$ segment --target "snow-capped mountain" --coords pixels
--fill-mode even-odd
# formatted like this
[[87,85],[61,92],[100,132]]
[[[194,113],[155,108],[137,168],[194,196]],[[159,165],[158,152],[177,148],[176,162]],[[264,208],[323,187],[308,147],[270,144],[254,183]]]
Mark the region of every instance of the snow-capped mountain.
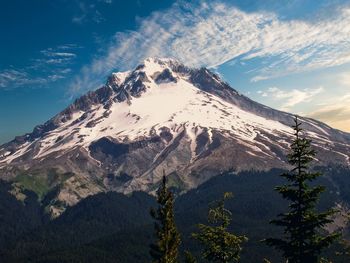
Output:
[[[224,82],[215,74],[204,68],[198,69],[189,68],[174,60],[151,58],[146,60],[133,71],[113,73],[104,86],[77,99],[73,104],[44,124],[34,128],[33,132],[16,138],[12,141],[0,147],[0,177],[9,180],[16,180],[19,174],[34,177],[43,177],[49,188],[58,187],[57,200],[69,205],[75,204],[80,199],[97,192],[113,190],[127,193],[137,190],[152,192],[156,184],[164,173],[171,177],[173,183],[183,190],[194,188],[211,177],[229,170],[237,171],[246,170],[267,170],[274,167],[287,168],[285,156],[292,137],[291,125],[293,118],[291,114],[275,110],[253,101],[239,93]],[[318,165],[350,165],[350,134],[336,130],[320,122],[307,118],[301,118],[307,136],[312,139],[318,154]]]

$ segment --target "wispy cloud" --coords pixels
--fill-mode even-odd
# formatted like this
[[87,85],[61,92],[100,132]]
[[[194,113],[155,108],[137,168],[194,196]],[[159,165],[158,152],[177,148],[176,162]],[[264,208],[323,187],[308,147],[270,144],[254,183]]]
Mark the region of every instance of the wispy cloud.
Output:
[[98,24],[104,21],[105,21],[105,19],[101,12],[97,9],[98,3],[108,4],[112,4],[113,0],[98,0],[97,3],[82,1],[78,1],[79,13],[73,16],[72,21],[73,23],[81,25],[89,21],[92,21]]
[[58,50],[69,50],[69,49],[73,50],[82,48],[83,47],[76,44],[70,43],[67,44],[59,45],[56,47]]
[[11,68],[0,69],[0,88],[5,89],[12,89],[20,87],[40,87],[47,84],[52,83],[65,78],[72,71],[70,67],[74,62],[77,55],[73,52],[79,47],[70,43],[66,45],[62,45],[54,48],[50,48],[40,51],[38,57],[29,61],[27,66],[20,68],[9,67]]
[[239,61],[243,63],[257,58],[270,59],[262,67],[256,70],[252,82],[297,72],[339,65],[350,61],[350,8],[344,7],[339,10],[336,16],[312,21],[294,20],[290,21],[281,19],[274,13],[263,12],[247,13],[229,5],[215,1],[197,4],[190,4],[183,1],[175,4],[168,10],[154,13],[149,17],[141,21],[138,30],[116,34],[105,55],[94,60],[91,64],[83,68],[81,74],[72,85],[72,90],[77,91],[83,88],[93,89],[103,76],[112,70],[127,69],[134,66],[143,59],[150,56],[173,57],[193,66],[200,66],[215,67],[229,61]]
[[341,97],[334,100],[329,100],[328,104],[322,105],[316,110],[308,114],[308,116],[317,119],[324,121],[328,123],[332,126],[341,129],[345,130],[350,131],[350,92]]
[[75,58],[76,56],[77,55],[73,53],[63,52],[55,52],[51,50],[53,49],[48,49],[40,51],[42,54],[48,57],[60,57],[71,58]]
[[[75,48],[72,47],[68,49],[69,46],[63,46],[65,45],[54,48],[48,48],[39,52],[43,55],[42,57],[35,60],[36,61],[40,64],[40,63],[45,64],[58,64],[65,65],[69,64],[75,59],[77,55],[73,52]],[[68,53],[67,50],[71,50]]]
[[30,74],[22,70],[9,69],[5,69],[5,70],[0,71],[0,88],[3,88],[8,89],[6,88],[21,87],[27,85],[40,85],[46,83],[46,79],[38,77],[34,77],[30,76]]
[[289,110],[294,106],[300,103],[305,102],[309,102],[313,99],[312,98],[324,91],[323,87],[321,87],[313,89],[306,89],[298,90],[300,89],[285,90],[275,87],[271,87],[264,91],[260,90],[256,92],[264,97],[268,97],[273,99],[274,100],[281,102],[281,110],[287,111]]
[[341,73],[338,77],[337,75],[339,83],[344,86],[350,88],[350,72],[346,72],[348,73]]

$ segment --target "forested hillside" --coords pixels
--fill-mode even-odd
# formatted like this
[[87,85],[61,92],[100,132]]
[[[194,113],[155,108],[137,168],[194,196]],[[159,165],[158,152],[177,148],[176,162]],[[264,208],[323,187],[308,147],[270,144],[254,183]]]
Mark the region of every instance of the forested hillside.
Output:
[[[150,208],[155,206],[155,198],[145,193],[136,192],[129,196],[112,192],[99,194],[85,199],[75,206],[68,209],[62,216],[55,220],[49,222],[33,193],[26,192],[27,196],[24,202],[19,201],[9,194],[10,186],[6,184],[1,184],[1,216],[1,238],[0,242],[2,262],[142,262],[146,262],[149,258],[149,245],[153,239],[153,222],[149,212]],[[273,190],[273,186],[281,184],[283,180],[278,176],[281,170],[272,170],[268,172],[247,172],[236,175],[232,174],[226,174],[220,175],[210,180],[198,188],[176,198],[175,207],[176,222],[181,233],[183,248],[190,248],[195,254],[199,254],[199,247],[190,236],[198,223],[205,222],[208,210],[208,204],[217,199],[226,191],[234,192],[234,199],[227,201],[227,207],[233,212],[233,220],[232,229],[235,233],[247,235],[250,240],[244,244],[240,262],[246,263],[261,262],[264,257],[268,258],[275,262],[279,262],[279,255],[271,248],[260,242],[264,237],[273,235],[278,236],[278,229],[268,223],[277,214],[286,209],[286,204],[278,194]],[[350,202],[348,188],[350,184],[348,170],[338,169],[333,169],[326,171],[333,174],[331,183],[326,175],[318,182],[327,186],[327,192],[322,196],[320,205],[322,209],[333,206],[336,201]],[[334,188],[333,183],[338,184],[341,189]],[[346,262],[337,257],[335,262]]]

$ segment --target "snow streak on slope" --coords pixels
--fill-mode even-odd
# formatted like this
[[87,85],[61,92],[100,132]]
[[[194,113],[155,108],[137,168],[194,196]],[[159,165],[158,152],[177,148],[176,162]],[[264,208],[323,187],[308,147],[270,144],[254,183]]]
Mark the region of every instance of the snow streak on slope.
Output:
[[[19,171],[25,174],[39,174],[47,179],[52,187],[60,187],[56,199],[61,201],[51,207],[55,211],[64,211],[60,204],[72,205],[89,195],[104,191],[116,191],[127,193],[134,191],[143,191],[152,192],[164,173],[172,177],[172,181],[183,191],[196,187],[210,178],[226,171],[261,170],[268,170],[272,168],[289,168],[285,157],[294,134],[290,126],[293,122],[293,115],[275,110],[251,100],[233,89],[216,75],[205,69],[195,69],[189,68],[172,59],[147,59],[133,71],[113,73],[104,86],[77,99],[74,103],[45,123],[34,128],[32,133],[17,137],[12,141],[0,147],[0,175],[9,180],[17,177]],[[313,144],[317,152],[318,165],[324,166],[335,165],[349,166],[350,135],[334,129],[318,121],[306,118],[301,118],[306,136],[313,139]]]
[[[35,159],[44,157],[53,152],[64,152],[83,145],[87,150],[91,142],[103,137],[111,137],[121,141],[132,141],[151,136],[153,132],[158,135],[163,127],[168,127],[175,135],[185,127],[192,139],[192,149],[196,149],[195,138],[198,133],[198,127],[218,130],[252,144],[256,136],[262,131],[276,134],[280,133],[291,134],[291,128],[276,121],[257,116],[225,101],[220,98],[199,89],[189,82],[188,77],[177,74],[167,67],[151,60],[146,60],[144,69],[139,70],[146,73],[149,81],[145,92],[139,97],[132,98],[130,102],[126,101],[113,104],[109,109],[105,109],[103,105],[98,105],[88,112],[75,112],[71,120],[65,123],[60,127],[44,136],[40,141],[40,149],[34,157]],[[154,74],[161,72],[166,68],[177,81],[170,81],[166,80],[158,84],[154,80]],[[122,84],[130,73],[113,74],[118,77],[118,85]],[[7,163],[12,162],[13,157],[2,160]],[[93,126],[87,123],[96,122]],[[83,119],[76,122],[79,118]]]

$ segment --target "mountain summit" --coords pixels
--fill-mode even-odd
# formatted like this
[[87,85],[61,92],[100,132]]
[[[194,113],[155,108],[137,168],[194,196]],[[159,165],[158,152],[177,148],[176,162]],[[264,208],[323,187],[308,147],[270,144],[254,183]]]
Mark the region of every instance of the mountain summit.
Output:
[[[164,173],[170,177],[170,182],[182,191],[193,188],[214,176],[226,171],[259,170],[268,170],[272,168],[287,168],[286,155],[292,136],[292,114],[275,110],[253,101],[233,89],[215,74],[204,68],[198,69],[190,68],[172,59],[149,58],[132,71],[115,73],[110,76],[104,86],[81,97],[63,111],[44,124],[35,127],[32,133],[18,137],[0,147],[0,175],[2,179],[18,181],[24,177],[40,181],[46,192],[55,189],[55,202],[51,207],[54,213],[59,213],[61,206],[73,205],[86,196],[103,191],[114,191],[129,193],[138,190],[152,192]],[[312,139],[318,154],[318,165],[350,165],[350,134],[339,131],[313,119],[301,118],[307,136]]]

